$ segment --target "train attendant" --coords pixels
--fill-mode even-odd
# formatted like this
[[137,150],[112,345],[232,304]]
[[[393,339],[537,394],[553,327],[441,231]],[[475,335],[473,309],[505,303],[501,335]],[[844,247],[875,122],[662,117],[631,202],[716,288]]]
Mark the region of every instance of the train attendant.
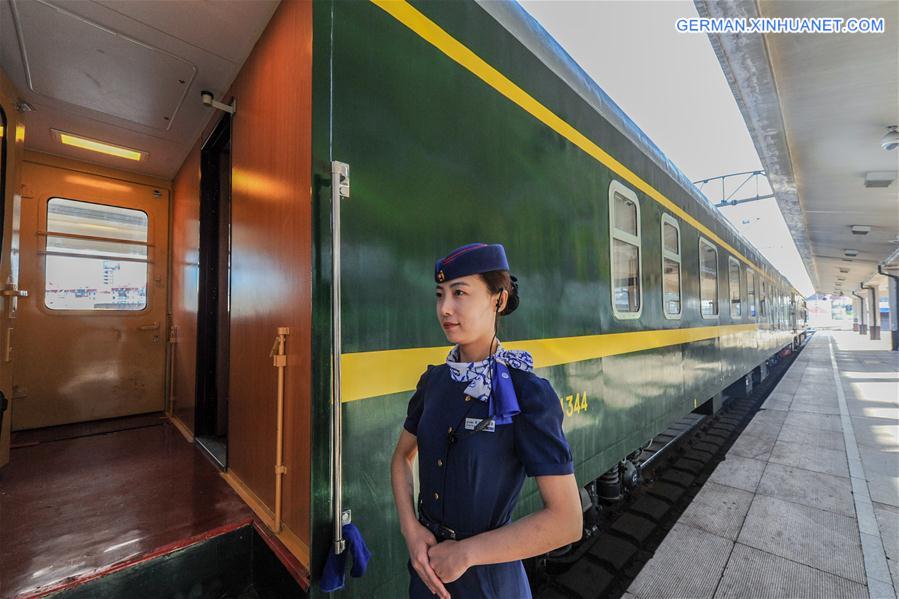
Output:
[[[402,532],[409,550],[410,598],[526,598],[532,596],[521,559],[544,553],[580,539],[583,525],[580,496],[573,472],[572,454],[562,430],[563,412],[557,395],[548,381],[533,374],[533,360],[528,352],[503,349],[496,335],[498,319],[514,311],[519,302],[516,278],[511,276],[503,245],[476,243],[458,248],[435,264],[437,318],[453,347],[444,364],[426,368],[409,403],[407,414],[392,461],[392,484]],[[535,477],[545,508],[513,522],[509,522],[526,476]],[[412,463],[417,451],[419,459],[418,517],[413,504]]]

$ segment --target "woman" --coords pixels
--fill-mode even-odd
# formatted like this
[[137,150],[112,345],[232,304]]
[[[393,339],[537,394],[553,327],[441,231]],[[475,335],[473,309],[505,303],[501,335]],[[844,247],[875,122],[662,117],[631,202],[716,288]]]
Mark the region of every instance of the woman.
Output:
[[[460,247],[435,264],[437,318],[453,347],[445,364],[427,367],[409,403],[407,417],[391,463],[392,484],[402,532],[409,550],[410,597],[473,598],[527,598],[532,597],[521,559],[544,553],[580,539],[582,532],[581,504],[570,449],[562,431],[563,414],[559,400],[549,383],[532,372],[532,358],[527,352],[504,350],[495,335],[499,316],[509,314],[518,306],[517,280],[511,276],[503,245],[478,243]],[[526,475],[535,477],[545,508],[512,523],[510,519]],[[418,518],[413,505],[412,462],[419,452]]]

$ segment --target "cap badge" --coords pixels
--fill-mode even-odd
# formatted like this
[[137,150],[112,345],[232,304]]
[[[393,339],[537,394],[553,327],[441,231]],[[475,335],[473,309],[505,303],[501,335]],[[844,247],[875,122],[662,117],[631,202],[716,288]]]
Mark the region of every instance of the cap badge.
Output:
[[443,282],[445,279],[445,275],[443,271],[444,270],[439,270],[437,274],[438,283],[439,282]]

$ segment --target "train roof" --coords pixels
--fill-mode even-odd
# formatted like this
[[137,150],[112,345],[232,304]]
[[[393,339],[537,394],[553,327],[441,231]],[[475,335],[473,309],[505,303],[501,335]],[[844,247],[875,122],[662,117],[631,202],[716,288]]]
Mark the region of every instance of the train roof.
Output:
[[709,218],[720,224],[752,251],[754,260],[782,277],[790,288],[796,291],[786,278],[764,258],[761,254],[711,203],[696,187],[693,183],[626,114],[547,31],[517,1],[475,0],[483,9],[531,52],[597,112],[625,136],[683,189],[694,200],[696,208],[703,211]]

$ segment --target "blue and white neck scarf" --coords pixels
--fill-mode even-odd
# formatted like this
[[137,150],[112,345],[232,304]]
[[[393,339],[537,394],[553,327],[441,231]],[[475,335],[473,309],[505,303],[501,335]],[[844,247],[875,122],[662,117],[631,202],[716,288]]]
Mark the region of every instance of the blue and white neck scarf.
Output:
[[526,350],[504,350],[499,343],[496,352],[484,360],[473,362],[460,362],[458,345],[454,347],[448,354],[446,362],[450,370],[451,378],[457,382],[469,382],[464,393],[481,401],[488,402],[488,415],[498,424],[507,424],[512,422],[512,416],[521,412],[508,369],[513,368],[527,372],[533,370],[533,358]]

